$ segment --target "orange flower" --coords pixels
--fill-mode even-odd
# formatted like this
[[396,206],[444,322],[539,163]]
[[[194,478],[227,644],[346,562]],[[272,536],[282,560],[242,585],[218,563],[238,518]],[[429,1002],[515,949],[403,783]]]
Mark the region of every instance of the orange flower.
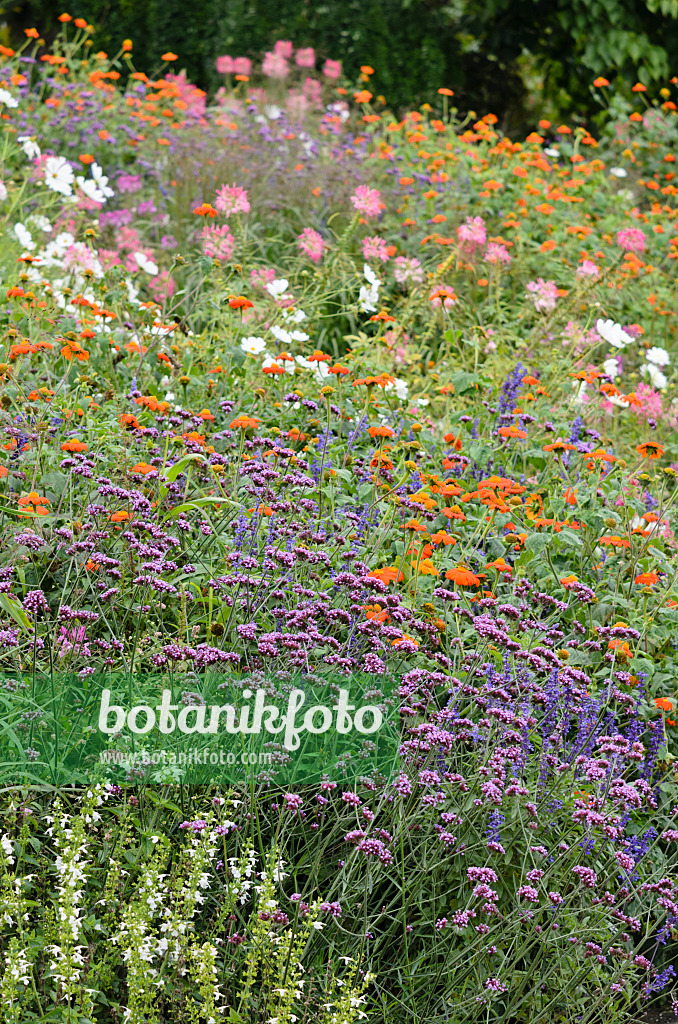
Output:
[[229,427],[231,429],[241,429],[245,430],[249,428],[256,429],[262,421],[253,417],[249,417],[245,414],[241,414],[232,421]]
[[370,387],[375,385],[380,387],[385,388],[387,384],[395,384],[395,378],[383,371],[379,376],[372,376],[362,379],[358,379],[352,382],[353,387],[364,385]]
[[576,450],[576,446],[565,442],[559,438],[558,440],[550,444],[543,446],[543,451],[552,452],[572,451]]
[[560,579],[560,583],[568,589],[576,583],[578,582],[578,577],[573,574],[567,576]]
[[597,461],[604,462],[612,462],[617,461],[616,457],[607,453],[601,449],[596,449],[596,450],[586,455],[587,460],[593,462]]
[[169,51],[161,55],[161,60],[167,62],[172,62],[177,60],[178,56],[172,52]]
[[88,444],[77,440],[72,440],[61,444],[61,451],[76,452],[88,452]]
[[390,427],[384,426],[380,426],[378,427],[370,427],[368,430],[368,434],[373,438],[377,437],[388,438],[395,436],[395,432]]
[[507,564],[502,556],[494,561],[486,564],[486,568],[495,568],[498,572],[511,574],[513,570],[511,566],[508,563]]
[[512,438],[525,439],[527,436],[527,432],[518,428],[513,423],[511,426],[501,427],[498,432],[501,437],[508,438]]
[[609,81],[605,78],[603,76],[599,76],[594,80],[593,85],[598,88],[609,86]]
[[426,531],[426,526],[419,523],[417,519],[412,518],[406,522],[402,528],[407,530],[411,530],[415,532],[422,532]]
[[34,513],[41,516],[48,515],[49,510],[42,506],[50,504],[50,500],[43,496],[39,496],[37,492],[33,491],[26,495],[18,498],[18,503],[21,508],[28,510],[28,506],[32,504]]
[[214,422],[214,416],[209,409],[205,408],[198,414],[200,418],[207,422]]
[[619,548],[630,548],[630,541],[626,538],[622,538],[615,535],[601,537],[599,540],[599,544],[607,545]]
[[328,373],[336,375],[346,375],[350,372],[348,368],[345,367],[340,364],[337,364],[333,366],[328,368]]
[[481,577],[475,574],[463,566],[459,566],[446,572],[446,579],[451,579],[455,584],[461,586],[480,586]]
[[655,698],[654,702],[657,707],[667,712],[672,711],[674,706],[672,702],[666,698],[660,698]]
[[641,585],[652,586],[658,582],[659,582],[659,575],[653,571],[652,572],[642,573],[634,578],[634,583]]
[[395,322],[395,317],[391,316],[387,312],[382,310],[378,313],[371,316],[370,319],[371,322],[388,322],[390,321]]
[[319,350],[315,350],[308,358],[308,362],[314,362],[318,363],[323,362],[331,362],[330,356],[326,354]]
[[114,523],[127,521],[131,518],[129,513],[126,511],[119,511],[114,513],[109,517],[109,521]]
[[80,345],[80,343],[76,341],[69,341],[61,350],[61,355],[67,360],[77,359],[79,361],[88,361],[90,353]]
[[659,459],[664,453],[663,447],[654,442],[645,442],[634,449],[644,458],[653,459]]
[[140,475],[144,475],[144,476],[157,471],[155,467],[145,462],[139,462],[129,471],[133,474]]
[[207,216],[213,218],[217,216],[217,212],[215,208],[209,203],[203,203],[199,206],[193,209],[193,214],[201,216]]
[[369,605],[364,606],[364,611],[365,609],[367,619],[377,622],[390,622],[390,617],[385,609],[382,610],[381,605],[377,604]]
[[441,544],[448,546],[456,544],[456,539],[450,535],[443,529],[441,529],[431,536],[431,542],[436,545]]
[[394,566],[390,566],[368,572],[366,577],[380,579],[383,583],[398,582],[404,580],[404,574]]
[[232,295],[228,297],[229,306],[234,309],[250,308],[254,305],[252,301],[243,296],[238,296]]
[[126,413],[120,416],[118,422],[123,428],[134,429],[139,429],[140,425],[137,419],[134,415]]

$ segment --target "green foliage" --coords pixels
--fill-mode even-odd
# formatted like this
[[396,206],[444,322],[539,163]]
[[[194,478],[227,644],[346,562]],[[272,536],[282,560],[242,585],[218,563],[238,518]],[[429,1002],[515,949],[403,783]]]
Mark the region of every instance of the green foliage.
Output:
[[[375,67],[374,90],[397,108],[427,100],[442,86],[454,88],[462,109],[497,112],[506,126],[523,128],[530,113],[523,64],[527,57],[539,74],[533,86],[561,112],[565,103],[586,117],[596,111],[588,83],[598,74],[662,84],[671,72],[671,57],[678,45],[678,0],[563,0],[547,4],[540,0],[378,0],[326,0],[322,3],[294,0],[196,0],[189,6],[182,0],[79,0],[72,12],[98,26],[93,45],[114,54],[123,38],[133,38],[135,67],[151,74],[159,68],[161,55],[169,49],[179,55],[179,64],[196,84],[213,92],[222,82],[215,69],[216,57],[225,53],[257,57],[280,39],[291,39],[297,47],[313,46],[322,58],[341,58],[348,77],[355,80],[363,63]],[[40,25],[47,38],[57,30],[59,9],[52,0],[24,0],[5,12],[17,40],[26,26]]]

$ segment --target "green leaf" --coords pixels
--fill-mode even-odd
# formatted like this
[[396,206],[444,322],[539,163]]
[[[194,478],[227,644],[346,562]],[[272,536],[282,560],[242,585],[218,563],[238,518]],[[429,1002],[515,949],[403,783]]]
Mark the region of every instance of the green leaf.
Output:
[[454,386],[456,394],[460,395],[472,389],[481,379],[477,374],[464,371],[459,371],[452,375],[452,382]]
[[0,605],[14,620],[23,630],[30,631],[32,627],[31,623],[19,602],[14,598],[6,594],[0,594]]
[[199,453],[192,453],[185,456],[176,463],[168,470],[164,474],[163,479],[169,482],[174,482],[187,466],[194,462],[207,464],[208,460],[205,456]]
[[534,553],[539,553],[545,550],[549,545],[553,537],[549,534],[532,533],[525,541],[525,548]]

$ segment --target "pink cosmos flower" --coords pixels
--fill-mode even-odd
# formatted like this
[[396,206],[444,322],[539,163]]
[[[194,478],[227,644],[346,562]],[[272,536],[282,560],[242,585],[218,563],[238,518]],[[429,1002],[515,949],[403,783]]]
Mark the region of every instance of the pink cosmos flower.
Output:
[[367,217],[377,217],[381,211],[380,196],[380,192],[365,185],[361,185],[356,188],[354,193],[351,197],[351,202],[356,210],[362,213]]
[[626,252],[633,252],[637,254],[642,253],[645,247],[646,235],[641,229],[629,228],[617,232],[617,244]]
[[490,242],[484,257],[485,262],[497,265],[498,263],[507,264],[511,263],[511,256],[504,245],[494,242]]
[[274,52],[266,51],[262,65],[262,71],[265,76],[275,79],[284,79],[289,73],[289,63],[283,56]]
[[306,48],[297,49],[295,56],[295,65],[302,68],[313,68],[315,65],[315,50],[311,47]]
[[575,273],[580,277],[585,277],[587,276],[595,278],[600,277],[600,271],[598,266],[592,261],[588,259],[584,259]]
[[304,253],[311,260],[317,264],[321,261],[325,244],[323,238],[318,232],[308,226],[297,238],[297,245],[300,251]]
[[394,266],[394,273],[397,283],[404,284],[409,281],[413,284],[422,284],[424,277],[420,261],[416,258],[400,257],[396,258]]
[[482,217],[477,216],[472,218],[467,218],[464,224],[458,226],[457,230],[457,234],[460,246],[465,255],[473,255],[476,248],[484,246],[486,242],[486,236],[485,223]]
[[140,175],[134,175],[122,174],[117,180],[116,186],[119,192],[126,193],[136,193],[142,188]]
[[215,208],[227,217],[234,213],[247,213],[251,210],[247,195],[247,191],[241,187],[236,185],[228,186],[224,185],[216,192]]
[[250,76],[252,68],[252,61],[246,57],[237,57],[234,59],[233,70],[235,74]]
[[342,72],[342,67],[341,62],[327,59],[323,67],[323,75],[331,80],[337,80],[340,76]]
[[536,311],[550,312],[555,308],[558,295],[558,288],[554,281],[545,281],[540,276],[536,282],[532,281],[527,283],[527,290],[534,303]]
[[362,246],[364,259],[369,262],[371,260],[378,260],[382,262],[388,262],[389,258],[386,242],[378,236],[368,236],[362,240]]
[[274,54],[287,60],[288,60],[292,57],[293,49],[292,41],[280,40],[274,44]]
[[230,259],[234,249],[235,243],[234,239],[227,225],[218,227],[205,224],[202,230],[203,249],[204,255],[213,258],[225,259],[226,260]]

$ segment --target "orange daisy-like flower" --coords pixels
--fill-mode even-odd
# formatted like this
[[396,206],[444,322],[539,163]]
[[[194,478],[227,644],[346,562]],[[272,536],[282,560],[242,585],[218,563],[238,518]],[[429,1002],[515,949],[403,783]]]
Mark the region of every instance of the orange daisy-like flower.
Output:
[[607,462],[611,463],[617,461],[616,457],[606,452],[602,449],[596,449],[596,450],[586,455],[587,461],[592,462],[598,461],[601,462]]
[[518,429],[513,423],[511,426],[501,427],[498,432],[501,437],[508,438],[524,439],[528,437],[527,432],[519,428]]
[[377,386],[385,388],[387,384],[395,384],[395,378],[383,371],[379,376],[370,376],[363,379],[358,379],[352,382],[354,387],[364,385],[368,387]]
[[244,296],[240,296],[230,295],[228,301],[230,307],[234,309],[241,309],[253,307],[253,302]]
[[233,420],[229,426],[230,429],[240,429],[245,430],[252,427],[254,429],[258,427],[261,421],[259,419],[242,414],[241,414]]
[[75,359],[82,362],[89,360],[90,353],[86,350],[76,341],[69,341],[61,350],[61,355],[68,361]]
[[634,449],[644,458],[653,459],[659,459],[664,453],[664,448],[660,445],[654,442],[645,442]]
[[127,414],[122,414],[119,418],[119,423],[123,428],[134,429],[139,429],[140,425],[137,419],[134,415],[126,413]]
[[456,539],[450,535],[443,529],[441,529],[431,536],[431,542],[436,545],[441,544],[448,546],[456,544]]
[[314,362],[318,363],[323,362],[331,362],[330,356],[326,354],[319,350],[315,350],[308,358],[308,362]]
[[666,698],[659,697],[661,698],[655,698],[654,702],[657,707],[665,711],[672,711],[674,706],[672,702]]
[[416,519],[412,518],[404,524],[403,529],[407,530],[411,530],[415,532],[422,532],[426,531],[426,526],[419,523]]
[[336,364],[333,366],[328,368],[328,373],[335,375],[339,375],[343,376],[349,374],[349,368],[345,367],[340,364]]
[[635,577],[634,582],[640,585],[652,586],[658,582],[659,582],[659,577],[657,573],[653,571],[645,573],[642,573]]
[[132,474],[145,476],[151,473],[158,473],[155,467],[145,462],[138,462],[130,471]]
[[195,215],[213,218],[217,216],[217,210],[209,203],[202,203],[199,207],[194,208],[193,212]]
[[380,426],[376,427],[372,427],[368,428],[368,434],[373,438],[379,437],[384,438],[390,438],[395,436],[395,433],[393,429],[387,426]]
[[371,316],[370,319],[371,322],[395,322],[395,318],[383,310],[378,313]]
[[42,516],[48,515],[49,510],[43,506],[50,504],[50,500],[34,491],[26,495],[18,498],[18,502],[19,506],[27,510],[29,505],[33,505],[33,510],[35,514]]
[[404,580],[404,574],[394,566],[390,566],[368,572],[366,577],[380,579],[383,583],[398,582]]
[[543,450],[547,452],[554,452],[572,451],[576,450],[576,446],[566,442],[559,438],[555,442],[543,446]]
[[88,444],[75,439],[70,441],[64,442],[61,446],[61,450],[67,452],[73,452],[80,453],[88,451]]
[[475,574],[463,566],[459,566],[446,572],[446,579],[451,579],[457,586],[480,586],[481,577]]
[[511,574],[513,570],[512,566],[505,562],[504,558],[501,557],[492,562],[486,564],[486,568],[495,568],[498,572]]
[[622,538],[615,535],[601,537],[599,540],[599,544],[607,545],[619,548],[630,548],[630,541],[626,538]]

